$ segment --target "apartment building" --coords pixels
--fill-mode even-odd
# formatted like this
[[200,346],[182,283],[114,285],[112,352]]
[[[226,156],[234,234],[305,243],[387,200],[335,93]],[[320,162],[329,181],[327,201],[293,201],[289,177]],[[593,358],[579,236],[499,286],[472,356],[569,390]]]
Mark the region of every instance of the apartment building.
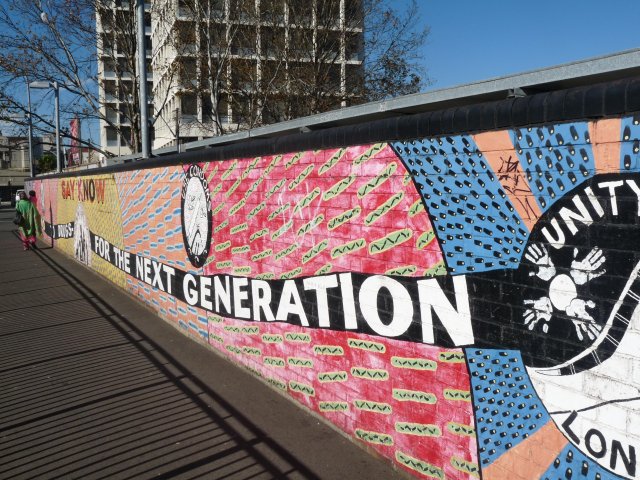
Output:
[[155,0],[152,10],[151,36],[154,47],[152,69],[154,73],[153,92],[157,110],[153,148],[159,148],[185,142],[346,106],[358,100],[363,75],[362,54],[363,37],[362,6],[358,0]]
[[[138,96],[138,89],[135,81],[136,73],[136,46],[135,0],[97,0],[96,20],[98,64],[99,98],[103,118],[100,122],[100,144],[103,149],[115,155],[127,155],[133,153],[131,146],[132,141],[131,122],[137,119],[133,106],[131,99]],[[151,92],[153,85],[153,72],[151,68],[152,43],[151,34],[151,0],[145,0],[145,34],[148,92]],[[153,102],[150,96],[149,103],[149,113],[153,115]]]
[[[151,132],[152,148],[157,149],[268,123],[272,123],[350,105],[358,101],[363,76],[362,51],[363,47],[362,8],[360,0],[152,0],[145,0],[145,24],[148,91],[150,92],[149,115],[155,122]],[[100,124],[101,146],[117,156],[132,153],[127,141],[134,112],[129,112],[129,99],[138,94],[134,89],[135,49],[131,44],[135,29],[128,37],[122,35],[135,27],[135,0],[100,0],[104,3],[97,16],[100,100],[105,118]]]
[[[29,148],[29,138],[22,136],[5,136],[0,133],[0,170],[6,169],[27,172],[30,170]],[[44,153],[50,153],[55,156],[55,137],[52,135],[44,135],[46,136],[32,138],[32,153],[35,163],[42,157]]]

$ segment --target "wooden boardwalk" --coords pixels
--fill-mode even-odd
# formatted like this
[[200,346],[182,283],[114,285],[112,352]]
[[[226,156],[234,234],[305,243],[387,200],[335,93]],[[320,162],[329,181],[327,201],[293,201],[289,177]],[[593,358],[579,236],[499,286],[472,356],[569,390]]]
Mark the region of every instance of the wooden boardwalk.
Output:
[[24,253],[11,221],[13,214],[9,206],[0,210],[0,479],[138,479],[155,478],[188,479],[384,479],[407,478],[385,462],[370,454],[231,363],[184,336],[109,283],[43,243],[38,251]]

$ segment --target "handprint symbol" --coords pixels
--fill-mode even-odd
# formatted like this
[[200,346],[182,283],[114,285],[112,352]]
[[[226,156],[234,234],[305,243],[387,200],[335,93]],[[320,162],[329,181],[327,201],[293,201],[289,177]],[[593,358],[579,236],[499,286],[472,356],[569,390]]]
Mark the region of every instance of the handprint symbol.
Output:
[[597,246],[582,260],[577,262],[578,249],[574,248],[573,257],[574,255],[574,260],[571,265],[571,275],[574,281],[578,285],[582,285],[606,273],[605,269],[601,268],[606,259],[602,251]]
[[588,311],[594,309],[597,305],[591,300],[585,300],[579,297],[577,286],[582,286],[607,272],[603,267],[606,259],[601,249],[597,247],[593,248],[584,258],[578,259],[579,252],[577,248],[573,250],[573,258],[569,275],[563,273],[559,275],[546,247],[541,244],[532,244],[525,253],[525,258],[535,266],[535,270],[528,272],[530,276],[536,276],[548,284],[548,296],[544,296],[537,299],[527,299],[523,301],[527,307],[524,312],[523,319],[529,330],[533,330],[539,323],[544,334],[548,332],[554,309],[565,313],[572,322],[579,340],[583,341],[586,337],[591,340],[595,340],[602,328]]
[[546,246],[533,244],[529,248],[525,254],[525,258],[529,260],[532,263],[538,266],[538,272],[529,272],[529,276],[537,275],[541,280],[548,281],[557,273],[553,263],[550,258]]

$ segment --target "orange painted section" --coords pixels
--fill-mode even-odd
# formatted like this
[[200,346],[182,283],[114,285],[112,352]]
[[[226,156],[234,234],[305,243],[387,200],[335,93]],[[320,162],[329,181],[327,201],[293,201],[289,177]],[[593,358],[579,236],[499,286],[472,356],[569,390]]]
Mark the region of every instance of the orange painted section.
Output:
[[605,173],[616,173],[620,171],[621,126],[621,118],[614,119],[605,119],[589,123],[589,131],[595,162],[596,174]]
[[561,451],[567,445],[568,441],[555,425],[553,421],[549,421],[546,425],[541,428],[531,436],[514,447],[495,461],[488,467],[483,470],[482,479],[487,480],[528,480],[534,478],[541,478]]
[[532,193],[524,172],[520,166],[517,154],[514,148],[508,131],[497,131],[477,134],[473,136],[474,141],[497,176],[511,202],[529,230],[534,226],[541,214],[539,207]]

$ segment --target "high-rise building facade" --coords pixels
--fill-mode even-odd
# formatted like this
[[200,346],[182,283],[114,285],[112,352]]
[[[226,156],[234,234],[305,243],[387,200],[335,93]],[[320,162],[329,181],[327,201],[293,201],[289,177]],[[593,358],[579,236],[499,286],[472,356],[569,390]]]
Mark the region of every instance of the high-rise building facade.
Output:
[[[114,155],[125,155],[133,153],[135,149],[130,146],[134,140],[131,129],[132,122],[137,121],[138,103],[130,100],[139,98],[138,86],[136,82],[137,58],[135,0],[98,0],[96,16],[98,67],[98,89],[101,112],[100,129],[100,144],[102,149]],[[145,0],[145,44],[146,50],[148,91],[151,92],[153,84],[153,74],[151,67],[152,44],[151,39],[151,0]],[[148,111],[153,114],[153,103],[150,96]]]
[[[146,0],[146,32],[149,92],[156,110],[150,111],[150,118],[154,118],[152,149],[155,149],[338,108],[357,102],[361,97],[363,74],[363,45],[362,8],[360,0],[152,0]],[[126,13],[130,21],[135,20],[135,9],[125,0],[101,0],[113,6],[98,13],[100,98],[104,116],[114,125],[101,121],[101,143],[104,149],[119,156],[132,153],[126,142],[134,112],[127,112],[130,97],[137,95],[130,68],[135,59],[130,57],[131,44],[107,27],[115,20],[116,30],[122,30]],[[120,127],[122,135],[118,134],[115,124]]]
[[154,46],[152,68],[154,72],[153,95],[156,101],[155,148],[174,145],[178,136],[181,143],[337,108],[353,103],[358,97],[362,81],[362,47],[363,43],[362,8],[359,0],[155,0],[152,11],[152,39]]

